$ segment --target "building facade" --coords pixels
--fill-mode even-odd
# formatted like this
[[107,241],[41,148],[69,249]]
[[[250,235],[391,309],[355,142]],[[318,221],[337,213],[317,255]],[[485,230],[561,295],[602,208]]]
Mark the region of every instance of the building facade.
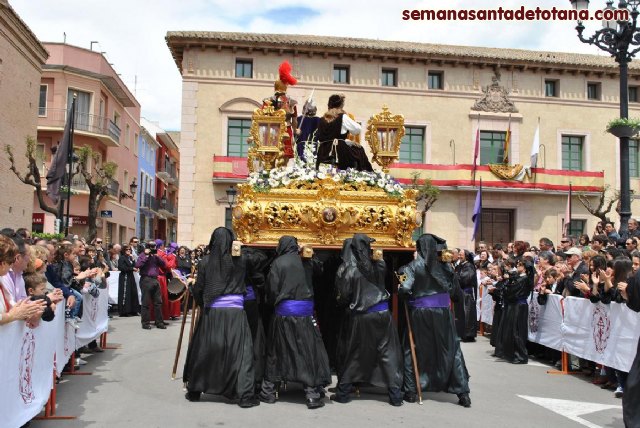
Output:
[[[483,239],[491,243],[521,240],[536,242],[543,235],[558,243],[562,233],[569,188],[594,197],[605,184],[618,189],[619,172],[618,139],[604,132],[607,122],[619,115],[618,67],[613,60],[601,56],[313,36],[208,32],[169,32],[165,38],[183,78],[180,205],[181,219],[177,238],[187,246],[206,242],[213,227],[224,225],[229,213],[224,190],[231,184],[243,181],[247,176],[246,157],[251,114],[272,92],[280,62],[290,60],[299,83],[287,92],[301,104],[313,92],[321,116],[331,93],[346,94],[346,109],[363,125],[386,104],[391,112],[404,115],[406,131],[400,150],[400,160],[391,167],[391,174],[406,184],[415,171],[441,189],[440,198],[425,215],[423,229],[445,237],[451,246],[472,247],[472,214],[480,178],[483,184]],[[597,219],[589,214],[574,196],[570,233],[592,233]],[[637,115],[639,106],[640,64],[630,63],[630,116]],[[631,142],[631,189],[639,189],[638,142]],[[535,133],[538,126],[541,144],[537,167],[525,174],[515,174],[520,168],[527,172]],[[480,148],[477,168],[473,168],[476,139]],[[509,167],[501,171],[489,165],[503,163]],[[635,213],[639,206],[635,199],[631,205]]]
[[39,87],[42,71],[42,67],[48,56],[46,49],[12,8],[7,0],[0,0],[0,99],[4,101],[0,107],[0,139],[2,146],[0,153],[0,193],[2,197],[0,204],[0,215],[2,227],[21,228],[30,228],[33,209],[33,203],[30,197],[24,197],[33,193],[33,187],[20,182],[11,170],[8,156],[4,149],[5,143],[12,146],[17,169],[23,176],[28,170],[25,155],[27,146],[26,141],[27,137],[35,138],[37,131]]
[[139,161],[138,176],[138,207],[137,227],[136,232],[139,238],[143,240],[149,240],[154,238],[153,234],[155,229],[154,223],[159,207],[159,203],[156,197],[155,187],[156,175],[156,161],[157,151],[160,147],[156,140],[153,129],[154,125],[143,118],[141,120],[141,131],[139,139],[139,148],[138,157]]
[[180,165],[180,154],[178,146],[171,133],[163,132],[157,134],[157,140],[160,146],[157,152],[156,161],[156,193],[159,199],[159,207],[156,226],[156,237],[164,240],[168,242],[177,242],[178,214],[179,200],[178,196]]
[[[91,160],[90,170],[95,172],[95,166],[108,161],[116,162],[117,167],[116,176],[109,186],[109,192],[98,208],[99,212],[97,236],[103,238],[108,243],[126,243],[136,232],[136,218],[137,212],[136,191],[138,168],[138,142],[140,134],[140,105],[102,54],[80,47],[57,43],[44,43],[51,56],[44,67],[41,81],[37,141],[43,167],[41,173],[44,178],[52,157],[52,148],[60,143],[73,97],[76,96],[75,130],[73,143],[75,151],[81,147],[90,147],[97,157]],[[88,201],[89,189],[82,175],[75,175],[72,180],[70,213],[71,221],[70,233],[88,236]],[[33,222],[42,224],[44,232],[52,232],[55,218],[52,214],[42,212],[35,200]]]

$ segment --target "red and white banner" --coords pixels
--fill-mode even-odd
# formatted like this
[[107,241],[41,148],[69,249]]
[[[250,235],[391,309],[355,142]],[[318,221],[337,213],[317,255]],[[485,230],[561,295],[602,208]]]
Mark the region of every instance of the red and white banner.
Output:
[[640,316],[623,305],[614,303],[607,305],[600,303],[594,304],[586,299],[569,297],[564,300],[564,346],[567,353],[626,372],[630,369],[635,356],[640,335]]
[[559,351],[563,351],[563,324],[562,297],[559,295],[548,295],[547,303],[544,305],[539,305],[537,299],[538,293],[534,293],[533,297],[529,302],[529,329],[528,340]]
[[109,295],[106,289],[101,289],[98,298],[95,298],[89,294],[83,294],[82,310],[83,314],[79,326],[80,327],[75,333],[75,350],[86,345],[94,340],[98,339],[100,335],[108,330],[108,317]]
[[77,331],[69,324],[65,322],[65,301],[57,304],[54,321],[48,322],[40,321],[39,326],[33,329],[29,327],[22,321],[13,322],[0,327],[0,410],[0,426],[13,427],[22,426],[40,413],[47,402],[53,385],[53,370],[60,374],[75,349],[97,338],[108,329],[108,294],[105,289],[96,300],[89,295],[84,296],[82,323]]

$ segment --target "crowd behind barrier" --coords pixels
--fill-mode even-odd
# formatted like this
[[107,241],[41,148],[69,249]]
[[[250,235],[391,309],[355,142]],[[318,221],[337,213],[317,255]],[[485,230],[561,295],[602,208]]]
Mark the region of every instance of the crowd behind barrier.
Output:
[[[109,304],[113,305],[117,305],[119,295],[118,284],[120,273],[119,271],[111,271],[110,275],[107,279],[109,294]],[[140,276],[138,272],[135,272],[134,275],[139,301],[142,301],[142,293],[140,287]]]
[[81,321],[77,330],[65,320],[63,304],[57,305],[54,320],[42,323],[36,328],[32,328],[24,322],[14,322],[0,328],[0,359],[2,366],[0,373],[0,415],[2,415],[2,426],[11,427],[20,427],[41,413],[50,396],[53,385],[54,373],[59,376],[75,350],[98,338],[108,330],[108,293],[104,292],[97,298],[86,295]]

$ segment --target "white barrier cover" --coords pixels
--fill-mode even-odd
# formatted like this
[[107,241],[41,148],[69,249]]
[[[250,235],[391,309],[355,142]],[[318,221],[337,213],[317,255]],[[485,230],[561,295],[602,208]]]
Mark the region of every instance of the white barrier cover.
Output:
[[52,321],[48,323],[41,321],[39,326],[34,329],[27,327],[26,322],[17,321],[0,327],[0,363],[2,368],[0,372],[0,415],[2,426],[11,427],[20,427],[41,412],[49,397],[53,384],[53,369],[56,341],[59,337],[56,329],[58,325]]
[[[118,299],[118,283],[121,272],[117,271],[111,271],[108,279],[107,277],[107,281],[109,293],[109,304],[117,305]],[[134,272],[134,276],[138,292],[139,302],[142,302],[141,296],[141,292],[139,284],[140,282],[140,276],[138,272]]]
[[65,301],[62,301],[57,305],[55,319],[50,323],[53,324],[54,334],[56,335],[55,352],[55,368],[58,376],[60,376],[74,349],[75,345],[75,329],[65,322]]
[[108,306],[109,296],[106,290],[102,289],[97,299],[89,294],[83,294],[82,322],[79,324],[80,328],[75,332],[75,349],[79,348],[86,345],[100,336],[100,335],[108,330]]
[[481,309],[480,314],[480,318],[481,322],[489,325],[493,325],[494,301],[492,295],[487,291],[489,287],[483,287],[483,293],[482,298],[479,299],[481,303],[480,304]]
[[562,296],[553,294],[549,295],[545,305],[539,305],[537,299],[538,293],[534,293],[533,297],[529,301],[529,327],[528,340],[559,351],[563,351],[563,324],[562,301]]
[[637,350],[637,346],[640,335],[640,315],[628,309],[625,305],[614,303],[607,305],[601,303],[593,304],[587,299],[568,297],[564,303],[565,312],[564,319],[564,334],[565,350],[570,354],[626,372],[630,370]]

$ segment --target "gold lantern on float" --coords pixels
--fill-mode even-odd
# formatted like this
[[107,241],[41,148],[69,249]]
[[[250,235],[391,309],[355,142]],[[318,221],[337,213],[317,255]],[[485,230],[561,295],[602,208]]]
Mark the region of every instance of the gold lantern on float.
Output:
[[283,158],[283,140],[286,135],[286,111],[282,109],[275,110],[273,106],[268,103],[264,107],[255,109],[252,118],[252,125],[250,131],[251,139],[254,146],[250,150],[249,162],[248,166],[251,171],[255,170],[255,165],[253,161],[257,160],[261,163],[263,168],[268,171],[278,166]]
[[372,161],[380,165],[385,173],[389,173],[389,166],[399,158],[399,152],[401,140],[405,133],[404,122],[404,115],[393,115],[385,104],[382,109],[382,112],[375,115],[370,118],[367,124],[367,131],[365,137],[369,144],[373,154]]

